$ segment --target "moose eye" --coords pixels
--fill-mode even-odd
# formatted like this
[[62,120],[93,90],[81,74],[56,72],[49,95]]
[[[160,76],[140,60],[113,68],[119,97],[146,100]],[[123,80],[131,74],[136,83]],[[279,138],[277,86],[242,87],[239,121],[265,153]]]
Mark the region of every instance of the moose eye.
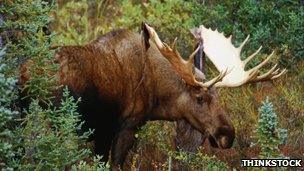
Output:
[[204,103],[204,98],[201,96],[197,97],[196,96],[197,103],[201,105]]

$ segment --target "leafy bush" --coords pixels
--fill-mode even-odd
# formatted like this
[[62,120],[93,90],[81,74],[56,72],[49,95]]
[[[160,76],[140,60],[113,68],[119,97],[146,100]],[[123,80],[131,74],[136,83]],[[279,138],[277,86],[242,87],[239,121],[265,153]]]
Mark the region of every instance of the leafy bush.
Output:
[[[0,153],[1,157],[0,162],[2,168],[21,170],[61,170],[70,169],[73,165],[77,165],[85,160],[90,160],[91,155],[91,151],[86,142],[87,138],[92,132],[85,132],[80,135],[80,130],[82,123],[77,112],[77,102],[69,95],[67,88],[63,92],[63,97],[60,106],[56,107],[51,103],[53,92],[58,90],[54,74],[57,68],[53,60],[53,51],[50,49],[53,36],[48,29],[48,25],[52,19],[50,15],[54,6],[53,6],[42,0],[34,0],[26,1],[19,0],[15,1],[7,1],[1,2],[0,10],[0,14],[4,16],[4,23],[1,24],[1,37],[4,38],[7,49],[7,53],[1,62],[0,80],[1,88],[1,108],[0,106],[1,124],[0,128],[1,134]],[[15,99],[16,86],[12,85],[17,81],[9,76],[17,74],[16,66],[26,59],[30,59],[28,66],[30,73],[30,80],[27,82],[22,91],[27,94],[30,102],[29,109],[25,111],[21,111],[22,118],[12,118],[17,113],[10,109],[11,106],[16,106]],[[101,166],[100,158],[95,158],[92,163],[92,166]],[[5,75],[2,74],[4,66],[2,63],[8,64],[8,69],[5,69]]]
[[[261,44],[265,48],[261,51],[269,54],[272,50],[276,50],[281,57],[280,60],[282,64],[291,66],[295,64],[299,61],[303,60],[304,52],[303,43],[304,35],[303,31],[304,27],[303,19],[304,15],[304,7],[300,3],[300,1],[289,1],[284,0],[272,1],[263,0],[259,1],[255,0],[233,1],[225,1],[222,0],[218,1],[209,1],[204,5],[196,6],[193,17],[194,17],[195,25],[203,24],[209,27],[217,28],[227,34],[233,34],[238,45],[250,33],[251,38],[248,46],[244,50],[244,55],[248,55],[258,48]],[[253,63],[257,63],[256,59]]]
[[168,154],[173,158],[183,162],[185,164],[189,165],[192,169],[203,170],[227,170],[228,168],[227,164],[219,160],[214,156],[211,156],[211,157],[207,155],[202,153],[200,149],[196,154],[193,154],[188,152],[180,151],[172,151]]
[[8,66],[2,63],[2,59],[5,53],[5,49],[1,49],[0,52],[0,168],[2,168],[5,170],[11,170],[14,162],[13,159],[15,157],[15,153],[13,149],[13,146],[12,141],[15,137],[14,138],[13,128],[14,128],[13,124],[14,118],[16,118],[19,114],[16,110],[12,109],[11,103],[17,98],[15,89],[14,89],[16,81],[17,81],[16,78],[12,77],[7,77]]
[[[301,142],[303,142],[304,136],[303,131],[304,133],[304,114],[303,116],[304,110],[304,93],[303,89],[304,89],[303,78],[303,73],[296,76],[289,76],[291,75],[284,77],[284,82],[278,83],[277,87],[279,92],[279,97],[276,101],[278,102],[275,105],[276,108],[281,115],[281,122],[282,125],[289,130],[289,134],[288,143],[294,144],[294,145],[298,150],[303,146]],[[303,66],[301,65],[303,69]]]
[[[57,12],[53,14],[56,19],[53,25],[53,29],[57,31],[57,34],[54,41],[56,45],[82,45],[89,42],[89,41],[93,40],[100,35],[105,33],[111,31],[111,27],[106,26],[105,16],[103,16],[104,12],[98,12],[93,16],[91,16],[90,6],[87,0],[83,0],[79,1],[72,1],[68,2],[61,7]],[[99,1],[94,1],[97,6],[98,11],[102,9],[103,1],[97,2]]]
[[268,97],[262,104],[262,105],[259,110],[259,118],[257,128],[257,136],[258,140],[257,143],[260,147],[261,148],[260,157],[263,158],[275,158],[282,157],[282,156],[279,151],[278,146],[281,144],[285,143],[287,138],[287,130],[279,128],[278,127],[278,119],[276,113],[274,112],[273,105],[269,100]]
[[124,27],[131,28],[134,30],[139,31],[141,21],[146,21],[154,26],[160,34],[160,36],[164,42],[172,43],[174,38],[178,36],[178,42],[177,44],[180,49],[181,54],[186,57],[193,49],[193,38],[189,31],[189,29],[193,27],[194,20],[191,16],[193,8],[198,4],[194,1],[186,2],[182,0],[165,0],[161,2],[157,0],[152,0],[147,3],[141,4],[137,3],[133,3],[127,0],[122,0],[121,9],[123,15],[118,18],[117,22],[119,27]]
[[[31,59],[35,65],[29,67],[32,79],[24,86],[28,95],[34,98],[37,98],[43,101],[50,99],[51,94],[50,89],[54,89],[55,82],[55,78],[52,73],[56,71],[57,66],[53,62],[53,51],[50,51],[51,40],[53,35],[51,34],[46,34],[47,30],[46,29],[52,18],[48,16],[52,13],[53,6],[44,1],[38,0],[31,0],[26,2],[22,0],[17,0],[12,3],[9,1],[5,1],[0,8],[0,13],[4,15],[4,23],[1,25],[0,30],[3,34],[7,48],[6,60],[11,60],[13,65],[12,68],[18,67],[20,63],[27,59]],[[12,72],[18,71],[17,69]]]
[[[193,22],[191,15],[191,10],[196,3],[191,3],[180,0],[173,1],[171,0],[166,0],[161,3],[156,0],[141,4],[126,0],[121,0],[115,3],[107,3],[107,1],[86,1],[88,0],[76,1],[72,0],[72,1],[65,3],[58,11],[55,15],[57,21],[53,24],[53,28],[58,34],[55,39],[55,45],[82,45],[94,39],[100,35],[104,34],[114,29],[125,28],[139,32],[141,22],[146,21],[157,27],[157,31],[161,33],[160,35],[165,41],[170,43],[177,36],[176,32],[185,36],[178,37],[180,38],[178,46],[182,49],[182,54],[188,53],[192,50],[191,46],[192,38],[188,30]],[[93,4],[96,6],[94,9]]]
[[76,111],[77,107],[77,102],[69,94],[66,88],[64,92],[60,107],[54,110],[48,109],[42,109],[39,105],[37,99],[31,102],[29,109],[26,113],[26,117],[23,122],[21,127],[18,132],[18,135],[22,140],[19,145],[22,150],[19,154],[21,159],[21,164],[17,169],[24,170],[43,170],[52,168],[62,170],[68,168],[79,161],[89,157],[90,151],[91,150],[80,147],[84,145],[89,133],[89,131],[79,136],[77,133],[81,126],[80,122],[79,115]]
[[101,158],[102,157],[97,156],[93,158],[93,163],[88,163],[85,161],[81,161],[77,164],[73,165],[71,169],[73,171],[80,171],[78,170],[83,171],[108,171],[110,167],[109,164],[106,164],[102,162],[100,162]]

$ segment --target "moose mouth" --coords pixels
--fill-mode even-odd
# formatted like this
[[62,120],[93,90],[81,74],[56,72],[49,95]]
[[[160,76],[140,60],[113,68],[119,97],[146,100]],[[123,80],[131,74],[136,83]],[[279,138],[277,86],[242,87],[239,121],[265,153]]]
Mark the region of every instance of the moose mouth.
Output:
[[225,135],[215,136],[214,136],[210,134],[208,138],[209,141],[211,146],[215,148],[226,149],[231,148],[233,144],[234,138],[234,136]]

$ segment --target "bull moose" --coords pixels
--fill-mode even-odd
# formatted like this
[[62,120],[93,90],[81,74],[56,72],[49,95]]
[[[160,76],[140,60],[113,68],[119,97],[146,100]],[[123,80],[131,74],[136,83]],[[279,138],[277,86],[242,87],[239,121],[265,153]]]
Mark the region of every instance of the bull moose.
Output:
[[[248,71],[243,70],[245,65],[260,49],[244,61],[240,61],[240,52],[248,38],[237,49],[232,45],[231,41],[218,32],[207,29],[203,26],[195,30],[196,37],[202,39],[204,51],[221,73],[210,81],[206,81],[204,74],[193,66],[193,60],[198,48],[192,53],[187,61],[182,58],[176,49],[175,40],[171,48],[160,40],[155,29],[143,22],[141,34],[122,29],[110,32],[83,46],[65,46],[60,48],[54,56],[60,67],[57,73],[58,85],[67,85],[74,97],[81,97],[82,101],[79,105],[79,111],[86,123],[84,127],[96,129],[93,138],[95,145],[95,153],[103,155],[106,160],[111,149],[111,170],[118,170],[123,164],[129,150],[134,142],[136,130],[148,120],[155,120],[184,121],[200,132],[208,135],[210,141],[213,145],[223,149],[231,147],[235,137],[235,130],[226,112],[220,104],[216,87],[235,87],[249,82],[262,81],[277,78],[286,71],[279,72],[274,67],[268,72],[262,75],[258,75],[258,71],[270,59],[271,55],[259,65]],[[27,72],[28,65],[24,65],[21,74],[21,82],[26,82],[30,77]]]

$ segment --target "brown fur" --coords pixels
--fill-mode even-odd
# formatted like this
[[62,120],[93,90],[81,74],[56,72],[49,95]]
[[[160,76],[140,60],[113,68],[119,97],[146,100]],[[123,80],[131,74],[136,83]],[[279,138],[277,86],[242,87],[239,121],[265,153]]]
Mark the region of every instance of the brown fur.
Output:
[[[60,68],[57,74],[59,85],[67,85],[75,97],[82,97],[82,103],[79,107],[79,111],[87,122],[85,126],[96,129],[94,138],[96,148],[102,148],[96,151],[101,154],[106,158],[112,143],[112,169],[114,170],[123,164],[128,151],[132,146],[136,129],[148,120],[184,120],[201,133],[210,135],[210,141],[213,141],[214,145],[223,148],[227,148],[231,147],[234,137],[234,129],[229,119],[224,115],[226,114],[219,104],[216,91],[212,89],[208,90],[201,89],[186,85],[170,64],[160,53],[154,45],[147,40],[147,36],[142,36],[127,30],[118,30],[109,33],[84,46],[66,46],[61,48],[55,55],[55,60],[59,63]],[[20,83],[24,84],[29,79],[29,75],[27,71],[28,66],[24,65],[21,70]],[[197,101],[201,98],[201,102]]]

